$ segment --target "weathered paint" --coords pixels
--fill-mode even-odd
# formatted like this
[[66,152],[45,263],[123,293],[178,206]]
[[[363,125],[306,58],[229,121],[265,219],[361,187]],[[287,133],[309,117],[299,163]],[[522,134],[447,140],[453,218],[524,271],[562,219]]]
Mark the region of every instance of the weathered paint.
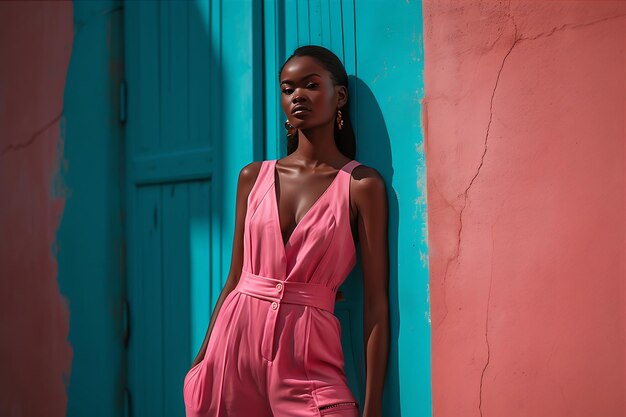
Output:
[[55,236],[65,205],[63,190],[56,177],[63,152],[63,96],[72,46],[72,3],[0,2],[0,9],[0,125],[0,295],[0,416],[64,416],[67,408],[66,386],[69,382],[73,350],[68,341],[69,323],[68,303],[61,294],[57,280],[57,269]]
[[626,3],[594,1],[562,2],[467,2],[428,0],[424,2],[425,21],[426,91],[425,122],[428,177],[428,206],[431,280],[433,409],[435,417],[481,416],[534,417],[621,417],[625,416],[624,225],[624,115]]
[[74,349],[71,378],[67,390],[68,400],[67,417],[91,415],[123,415],[126,352],[123,341],[123,317],[122,302],[125,291],[124,272],[124,238],[122,202],[123,154],[123,127],[119,120],[119,86],[123,76],[122,6],[120,1],[74,1],[73,25],[74,37],[64,96],[64,115],[66,119],[63,161],[60,178],[66,194],[65,211],[57,234],[58,244],[59,284],[69,303],[70,311],[70,328],[69,339]]
[[[428,265],[426,191],[426,172],[420,114],[424,89],[423,70],[422,2],[398,2],[392,5],[385,1],[355,1],[355,62],[353,82],[353,99],[358,160],[377,169],[386,180],[389,213],[388,232],[390,272],[389,294],[390,298],[391,336],[389,363],[385,392],[384,416],[423,417],[431,415],[430,350],[430,331],[428,289]],[[362,274],[360,263],[356,274]]]

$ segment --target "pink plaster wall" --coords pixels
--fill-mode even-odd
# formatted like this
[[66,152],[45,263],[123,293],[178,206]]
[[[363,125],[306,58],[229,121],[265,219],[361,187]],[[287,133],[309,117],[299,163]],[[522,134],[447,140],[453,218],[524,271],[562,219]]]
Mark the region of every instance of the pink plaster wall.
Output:
[[72,349],[68,342],[69,318],[67,303],[60,293],[57,281],[57,267],[54,251],[55,235],[64,206],[64,199],[55,188],[55,177],[62,154],[61,128],[65,82],[73,41],[73,14],[71,2],[0,2],[0,150],[0,416],[65,416],[67,404],[66,387],[71,367]]
[[425,72],[424,127],[426,138],[432,350],[433,411],[435,417],[625,417],[625,404],[625,149],[626,2],[588,1],[565,2],[424,0]]

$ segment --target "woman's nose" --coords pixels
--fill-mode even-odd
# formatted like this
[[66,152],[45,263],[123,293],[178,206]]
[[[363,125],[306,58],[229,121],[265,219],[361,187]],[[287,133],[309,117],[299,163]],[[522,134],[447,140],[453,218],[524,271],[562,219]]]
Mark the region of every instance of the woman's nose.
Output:
[[294,93],[293,100],[294,103],[302,101],[304,99],[305,99],[302,95]]
[[296,100],[300,100],[306,98],[306,89],[301,87],[295,87],[292,94],[292,97],[294,101]]

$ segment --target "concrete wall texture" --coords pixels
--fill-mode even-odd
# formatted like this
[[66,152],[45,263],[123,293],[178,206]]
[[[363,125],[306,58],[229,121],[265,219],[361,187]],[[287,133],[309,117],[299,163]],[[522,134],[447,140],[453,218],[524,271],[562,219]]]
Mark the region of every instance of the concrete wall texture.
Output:
[[64,208],[63,187],[56,179],[63,151],[62,125],[63,99],[67,71],[72,49],[73,32],[71,3],[35,2],[0,2],[0,51],[2,58],[0,71],[0,285],[0,416],[63,416],[67,405],[66,386],[68,382],[73,351],[68,342],[69,324],[69,308],[58,287],[55,236]]
[[557,417],[624,417],[625,413],[625,285],[625,227],[624,130],[626,3],[615,1],[516,1],[512,2],[429,0],[423,1],[425,29],[425,101],[424,122],[428,178],[429,254],[431,287],[433,412],[436,417],[508,416]]

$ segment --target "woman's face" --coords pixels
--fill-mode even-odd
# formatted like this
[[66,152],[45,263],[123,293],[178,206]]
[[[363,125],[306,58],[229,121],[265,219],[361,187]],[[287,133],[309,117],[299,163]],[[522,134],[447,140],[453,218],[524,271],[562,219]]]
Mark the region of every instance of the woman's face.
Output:
[[[285,65],[280,75],[281,105],[289,121],[295,128],[303,129],[334,122],[337,110],[345,104],[347,97],[345,86],[334,86],[329,73],[313,57],[293,57]],[[296,106],[302,106],[303,110],[294,112]]]

